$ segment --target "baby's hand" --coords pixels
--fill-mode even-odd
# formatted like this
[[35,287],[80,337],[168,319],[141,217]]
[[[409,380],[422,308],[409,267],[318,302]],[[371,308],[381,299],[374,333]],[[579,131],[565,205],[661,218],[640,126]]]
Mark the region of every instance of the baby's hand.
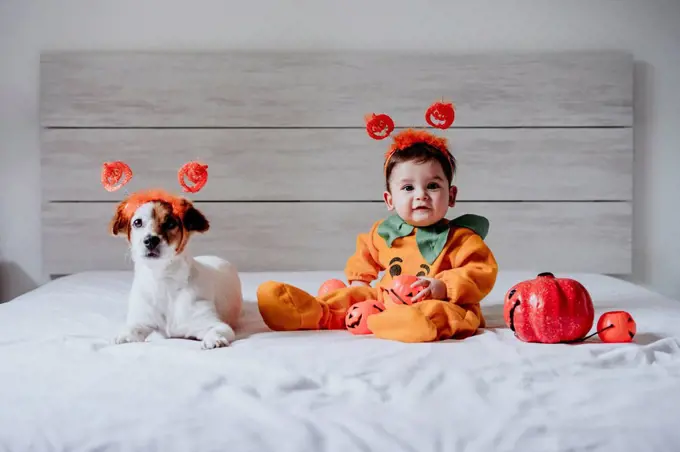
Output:
[[421,286],[425,286],[426,287],[412,298],[414,303],[423,299],[434,299],[443,300],[446,298],[447,290],[446,285],[441,281],[435,278],[423,277],[419,277],[418,281],[414,282],[411,286],[413,288]]

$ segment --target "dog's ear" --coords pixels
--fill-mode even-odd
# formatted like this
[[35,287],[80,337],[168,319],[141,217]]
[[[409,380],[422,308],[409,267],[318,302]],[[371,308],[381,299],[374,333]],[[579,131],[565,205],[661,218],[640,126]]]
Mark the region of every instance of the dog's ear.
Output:
[[192,205],[190,205],[185,212],[182,220],[186,229],[189,231],[193,231],[202,233],[209,229],[209,223],[205,216],[197,209]]
[[109,224],[109,228],[110,232],[114,237],[124,232],[128,233],[129,223],[125,217],[123,213],[124,203],[120,203],[117,208],[116,211]]

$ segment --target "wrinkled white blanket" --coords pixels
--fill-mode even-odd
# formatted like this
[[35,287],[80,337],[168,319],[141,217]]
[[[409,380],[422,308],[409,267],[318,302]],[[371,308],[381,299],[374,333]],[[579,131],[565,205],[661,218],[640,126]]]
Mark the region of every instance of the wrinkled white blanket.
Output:
[[142,344],[112,345],[111,340],[124,321],[129,272],[92,272],[65,277],[0,306],[0,450],[19,452],[68,450],[91,451],[374,451],[523,451],[680,451],[680,303],[619,280],[597,275],[557,275],[576,277],[589,289],[596,305],[596,319],[605,310],[626,309],[635,317],[639,329],[635,344],[600,344],[596,338],[581,345],[545,345],[520,343],[502,323],[502,297],[512,283],[535,276],[527,273],[501,272],[495,291],[483,302],[490,328],[466,341],[411,345],[354,336],[342,331],[270,333],[261,321],[254,300],[256,285],[269,278],[287,281],[314,292],[324,279],[343,276],[338,272],[241,274],[247,303],[240,339],[228,348],[204,352],[197,341],[157,340]]

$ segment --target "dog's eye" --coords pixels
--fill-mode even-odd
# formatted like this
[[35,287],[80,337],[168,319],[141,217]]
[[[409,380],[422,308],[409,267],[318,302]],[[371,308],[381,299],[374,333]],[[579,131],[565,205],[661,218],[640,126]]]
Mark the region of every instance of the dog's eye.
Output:
[[142,225],[142,220],[138,218],[133,221],[133,226],[137,228],[141,227]]
[[165,222],[165,228],[169,230],[177,227],[177,223],[174,219],[170,219]]

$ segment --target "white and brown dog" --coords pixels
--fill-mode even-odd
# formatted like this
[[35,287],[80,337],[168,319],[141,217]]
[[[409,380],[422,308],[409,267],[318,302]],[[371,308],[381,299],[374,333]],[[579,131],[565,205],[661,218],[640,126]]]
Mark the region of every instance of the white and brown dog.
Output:
[[202,256],[192,257],[187,250],[187,245],[192,234],[206,232],[209,228],[209,222],[201,212],[188,200],[160,190],[151,190],[133,194],[119,204],[110,226],[112,235],[126,235],[134,265],[134,277],[128,303],[126,327],[115,339],[115,343],[142,342],[154,331],[168,338],[188,338],[202,341],[202,348],[209,349],[226,346],[235,339],[234,329],[242,309],[241,283],[236,268],[227,261],[215,256]]

